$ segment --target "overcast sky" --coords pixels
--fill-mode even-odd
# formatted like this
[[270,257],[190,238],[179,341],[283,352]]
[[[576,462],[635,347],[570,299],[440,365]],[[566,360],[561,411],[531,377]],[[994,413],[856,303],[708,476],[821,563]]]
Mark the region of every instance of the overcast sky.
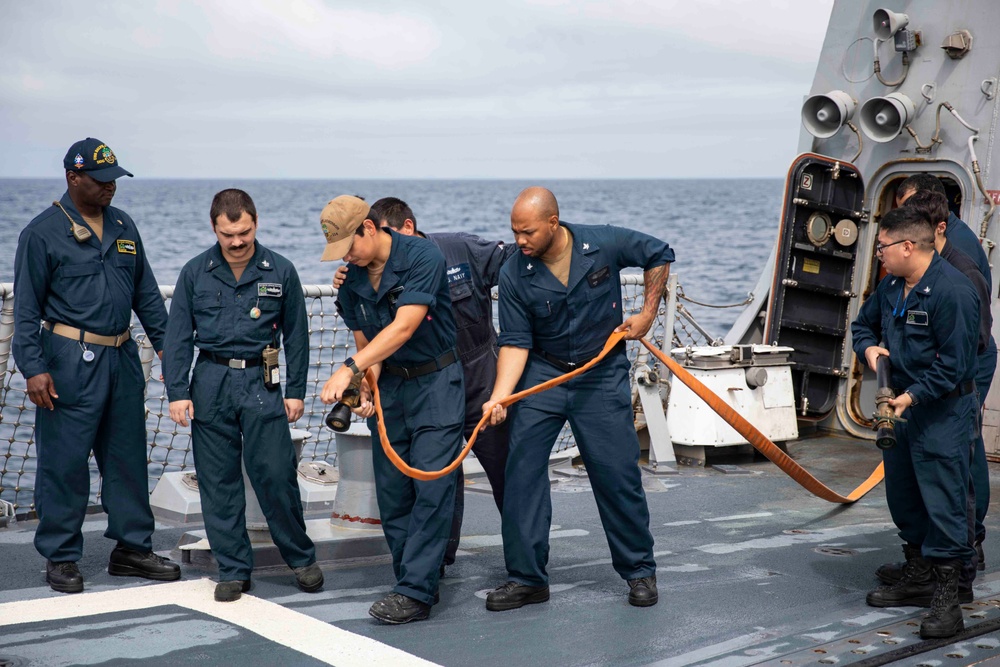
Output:
[[499,2],[448,0],[385,1],[253,0],[63,2],[32,0],[3,2],[0,12],[0,138],[5,148],[0,177],[59,176],[66,148],[77,139],[92,135],[110,144],[123,165],[140,177],[326,178],[625,178],[783,176],[796,151],[801,103],[811,83],[833,0],[506,0]]

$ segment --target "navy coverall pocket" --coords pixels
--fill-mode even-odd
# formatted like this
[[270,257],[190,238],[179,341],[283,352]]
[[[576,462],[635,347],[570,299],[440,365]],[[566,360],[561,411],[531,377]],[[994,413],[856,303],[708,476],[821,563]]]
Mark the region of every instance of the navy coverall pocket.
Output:
[[198,328],[198,341],[203,342],[216,343],[221,341],[221,337],[225,329],[223,319],[223,309],[220,297],[215,295],[195,297],[192,302],[192,308],[195,320],[201,324]]
[[80,375],[80,365],[87,363],[82,361],[83,352],[78,341],[53,334],[47,331],[43,331],[43,350],[47,368],[52,378],[55,389],[58,395],[58,399],[53,399],[55,403],[68,406],[75,405],[79,402],[81,386],[85,378]]
[[72,295],[72,305],[78,307],[92,305],[105,296],[107,286],[101,262],[90,262],[86,263],[62,266],[54,273],[54,282],[57,283],[52,291],[61,294]]
[[472,284],[469,280],[450,284],[450,292],[457,328],[464,329],[477,325],[482,321],[483,315],[478,299],[474,298]]

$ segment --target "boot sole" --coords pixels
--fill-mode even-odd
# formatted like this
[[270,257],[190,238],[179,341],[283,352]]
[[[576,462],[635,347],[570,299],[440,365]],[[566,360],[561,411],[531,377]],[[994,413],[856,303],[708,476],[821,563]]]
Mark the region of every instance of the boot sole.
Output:
[[900,607],[912,606],[926,608],[931,607],[931,601],[933,596],[920,597],[894,601],[886,601],[874,600],[869,594],[866,598],[866,603],[870,606],[879,608]]
[[306,586],[299,582],[297,584],[300,590],[304,592],[310,593],[315,592],[321,589],[324,585],[325,581],[321,579],[318,583],[308,586]]
[[919,635],[922,639],[930,639],[949,638],[956,635],[964,630],[964,620],[960,620],[951,630],[944,630],[936,632],[926,632],[921,628]]
[[83,592],[84,588],[83,583],[77,584],[59,584],[46,580],[51,589],[57,592],[66,593],[78,593]]
[[648,607],[656,605],[658,601],[658,596],[649,599],[635,600],[630,597],[629,602],[630,605],[636,607]]
[[159,573],[150,573],[140,569],[128,566],[113,564],[109,564],[108,569],[108,573],[113,576],[130,576],[143,578],[158,581],[175,581],[181,579],[181,574],[179,571],[175,572]]
[[248,592],[251,588],[251,581],[248,581],[244,583],[240,590],[236,592],[234,596],[221,596],[216,592],[214,596],[215,601],[225,603],[238,601],[244,592]]
[[395,625],[400,625],[415,621],[425,620],[429,618],[430,612],[429,611],[418,611],[412,615],[401,619],[380,615],[369,609],[369,615],[383,623]]
[[519,608],[529,604],[536,604],[548,601],[550,598],[550,594],[548,590],[543,591],[545,592],[535,593],[517,601],[507,602],[490,602],[488,598],[486,604],[486,609],[490,611],[505,611]]

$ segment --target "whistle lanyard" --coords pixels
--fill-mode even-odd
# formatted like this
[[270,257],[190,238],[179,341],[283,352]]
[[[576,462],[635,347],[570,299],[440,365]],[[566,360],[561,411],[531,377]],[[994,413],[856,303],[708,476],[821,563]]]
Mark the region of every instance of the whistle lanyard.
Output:
[[902,307],[900,307],[900,300],[905,290],[905,282],[897,296],[897,298],[892,313],[894,317],[901,317],[905,315],[908,296],[902,300]]

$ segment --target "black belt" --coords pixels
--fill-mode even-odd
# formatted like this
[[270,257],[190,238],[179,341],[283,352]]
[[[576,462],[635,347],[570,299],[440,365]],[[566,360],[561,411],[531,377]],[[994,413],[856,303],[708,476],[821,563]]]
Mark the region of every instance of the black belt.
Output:
[[454,350],[450,350],[436,359],[421,365],[412,367],[395,366],[387,364],[383,364],[383,372],[406,379],[410,379],[425,375],[446,368],[457,361],[457,357]]
[[948,393],[941,398],[948,399],[955,398],[972,393],[976,390],[976,386],[974,380],[971,380],[961,383]]
[[227,366],[236,369],[243,369],[262,365],[262,356],[257,356],[250,359],[239,359],[224,357],[211,352],[201,350],[199,355],[217,364]]
[[[571,372],[584,365],[601,353],[599,352],[589,357],[585,360],[576,363],[565,361],[539,348],[534,348],[533,352],[564,372]],[[624,339],[618,343],[608,354],[613,354],[619,352],[625,347]]]
[[[961,383],[949,392],[941,397],[942,400],[955,398],[973,393],[976,389],[976,384],[972,379]],[[894,393],[898,396],[907,391],[904,389],[893,389]]]

